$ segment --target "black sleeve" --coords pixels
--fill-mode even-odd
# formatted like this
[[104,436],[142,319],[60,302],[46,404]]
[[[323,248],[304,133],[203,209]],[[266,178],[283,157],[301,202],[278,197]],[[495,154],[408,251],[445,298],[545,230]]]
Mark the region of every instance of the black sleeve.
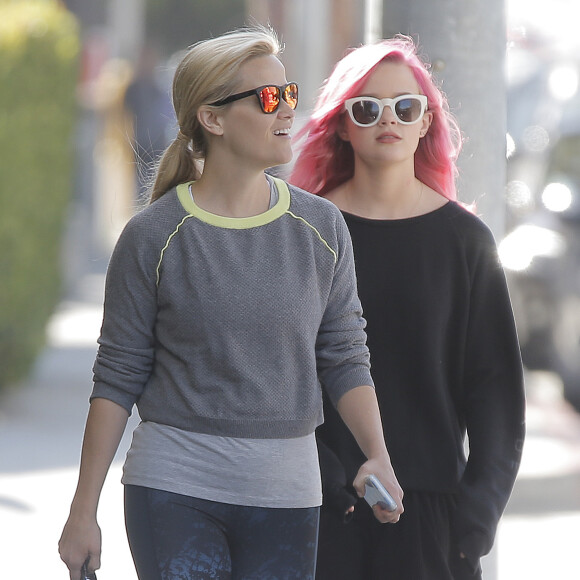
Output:
[[491,549],[498,523],[511,493],[519,467],[525,433],[525,401],[522,364],[513,315],[504,273],[499,262],[496,247],[490,232],[482,234],[472,257],[473,266],[465,365],[463,407],[469,442],[468,462],[460,484],[457,507],[452,524],[457,545],[475,568],[480,558]]
[[316,431],[316,435],[321,473],[323,497],[323,507],[333,513],[342,520],[347,520],[346,511],[357,503],[358,497],[352,485],[352,481],[364,459],[356,441],[340,417],[326,393],[323,393],[325,422]]
[[339,459],[321,439],[317,437],[318,451],[322,478],[323,500],[323,505],[330,510],[338,517],[346,521],[348,518],[347,510],[356,504],[358,498],[347,489],[347,481],[345,471]]

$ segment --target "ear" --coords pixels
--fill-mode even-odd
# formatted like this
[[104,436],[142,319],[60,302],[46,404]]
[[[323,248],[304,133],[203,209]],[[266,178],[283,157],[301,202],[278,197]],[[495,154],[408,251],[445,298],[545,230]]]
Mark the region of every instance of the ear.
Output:
[[422,126],[420,132],[420,137],[424,137],[427,133],[432,122],[433,118],[433,113],[430,111],[426,111],[423,117],[422,122]]
[[340,139],[349,143],[350,139],[346,126],[346,114],[341,114],[337,124],[336,132]]
[[202,106],[198,108],[197,117],[200,124],[208,133],[215,135],[223,135],[223,130],[222,117],[220,113],[214,109],[206,106]]

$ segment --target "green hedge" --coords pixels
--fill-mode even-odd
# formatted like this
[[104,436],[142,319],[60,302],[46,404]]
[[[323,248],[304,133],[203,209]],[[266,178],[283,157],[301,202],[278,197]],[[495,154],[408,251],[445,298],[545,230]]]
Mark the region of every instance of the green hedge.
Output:
[[79,37],[76,19],[59,2],[50,0],[0,0],[0,388],[25,377],[44,343],[46,324],[60,297],[61,283],[61,242],[73,181],[73,133],[76,116],[75,92],[78,73]]

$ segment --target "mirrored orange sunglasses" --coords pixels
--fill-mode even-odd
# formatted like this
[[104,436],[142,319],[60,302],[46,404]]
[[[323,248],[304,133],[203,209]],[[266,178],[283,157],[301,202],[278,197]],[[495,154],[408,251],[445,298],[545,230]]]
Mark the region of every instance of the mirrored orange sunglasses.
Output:
[[253,89],[235,94],[210,104],[216,106],[224,105],[253,95],[257,96],[263,112],[269,114],[276,112],[282,99],[289,105],[292,110],[296,109],[298,102],[298,84],[294,82],[290,82],[282,86],[272,85],[266,85]]

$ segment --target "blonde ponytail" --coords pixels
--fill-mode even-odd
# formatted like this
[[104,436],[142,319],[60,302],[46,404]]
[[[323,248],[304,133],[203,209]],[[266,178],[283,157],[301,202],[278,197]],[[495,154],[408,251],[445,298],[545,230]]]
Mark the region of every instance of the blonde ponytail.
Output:
[[160,160],[157,169],[155,178],[151,192],[150,203],[152,203],[161,197],[165,193],[179,184],[185,182],[199,179],[201,173],[198,167],[190,146],[190,143],[180,131],[175,139],[165,151]]

